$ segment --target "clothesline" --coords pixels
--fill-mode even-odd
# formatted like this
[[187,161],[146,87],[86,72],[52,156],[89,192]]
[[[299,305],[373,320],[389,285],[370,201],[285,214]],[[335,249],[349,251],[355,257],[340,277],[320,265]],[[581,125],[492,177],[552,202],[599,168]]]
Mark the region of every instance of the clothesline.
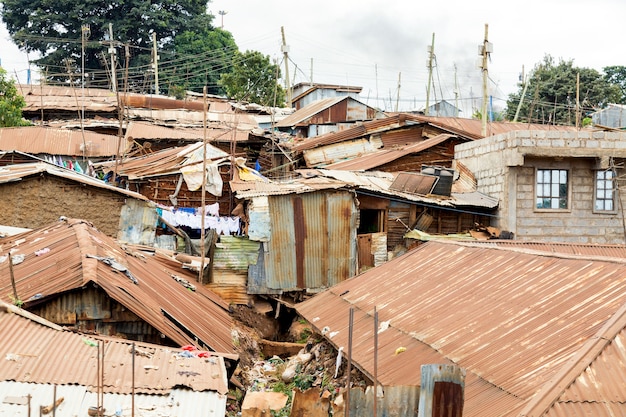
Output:
[[[185,226],[195,229],[202,229],[202,212],[201,208],[157,208],[157,213],[166,222],[174,227]],[[204,225],[205,229],[212,229],[221,235],[240,234],[241,223],[239,217],[235,216],[219,216],[219,203],[212,205],[206,206],[206,211],[207,215],[204,218]]]

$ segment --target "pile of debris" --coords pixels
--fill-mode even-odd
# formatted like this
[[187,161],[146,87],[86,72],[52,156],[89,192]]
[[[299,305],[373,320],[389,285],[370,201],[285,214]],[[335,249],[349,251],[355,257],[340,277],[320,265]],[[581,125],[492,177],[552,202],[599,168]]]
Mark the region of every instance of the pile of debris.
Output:
[[[298,413],[296,409],[308,410],[306,415],[312,415],[310,407],[314,406],[319,413],[314,415],[331,415],[343,411],[343,394],[347,381],[347,358],[343,349],[338,350],[319,335],[311,334],[310,328],[302,325],[302,321],[294,320],[292,327],[297,327],[297,333],[308,336],[305,343],[299,343],[300,350],[295,354],[287,356],[277,354],[265,359],[262,347],[264,342],[253,328],[240,327],[234,331],[234,339],[240,355],[240,363],[234,378],[238,390],[231,390],[228,408],[229,416],[251,416],[263,411],[271,413],[276,416],[303,415]],[[351,387],[364,386],[372,383],[357,369],[351,368]],[[289,349],[296,343],[284,342]],[[288,332],[293,337],[294,331]]]

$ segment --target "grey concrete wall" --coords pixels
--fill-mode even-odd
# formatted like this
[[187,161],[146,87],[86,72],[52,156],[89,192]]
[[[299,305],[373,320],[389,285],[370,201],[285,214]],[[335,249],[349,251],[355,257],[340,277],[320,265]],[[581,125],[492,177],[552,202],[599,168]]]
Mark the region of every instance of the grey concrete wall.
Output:
[[[517,131],[460,145],[455,148],[455,158],[468,167],[475,175],[479,191],[499,199],[500,207],[495,226],[515,233],[515,239],[624,244],[625,235],[620,204],[616,201],[616,213],[599,213],[593,211],[595,170],[607,167],[609,155],[623,159],[626,155],[626,136],[622,133],[538,131]],[[549,169],[558,168],[569,170],[570,193],[568,210],[550,211],[539,211],[535,209],[535,168]],[[618,171],[618,175],[624,175],[623,171]],[[626,199],[621,198],[625,205]]]

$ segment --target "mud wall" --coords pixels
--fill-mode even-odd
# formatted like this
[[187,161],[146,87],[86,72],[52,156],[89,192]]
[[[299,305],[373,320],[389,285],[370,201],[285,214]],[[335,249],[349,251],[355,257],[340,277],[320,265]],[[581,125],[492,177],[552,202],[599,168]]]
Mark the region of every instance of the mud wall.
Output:
[[122,195],[108,190],[94,188],[59,178],[43,175],[35,177],[27,178],[17,182],[0,184],[0,224],[9,226],[35,229],[57,221],[61,216],[86,220],[92,223],[97,229],[111,237],[116,237],[119,224],[121,209],[126,198]]

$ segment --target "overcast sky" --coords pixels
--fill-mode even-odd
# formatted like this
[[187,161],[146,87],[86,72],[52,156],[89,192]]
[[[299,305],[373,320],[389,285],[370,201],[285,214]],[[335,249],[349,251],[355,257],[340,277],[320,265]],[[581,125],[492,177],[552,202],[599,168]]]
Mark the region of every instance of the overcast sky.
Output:
[[[353,0],[212,0],[208,9],[216,16],[214,24],[230,31],[241,51],[258,50],[278,61],[284,74],[281,32],[283,26],[289,51],[289,71],[291,82],[309,82],[312,74],[313,82],[363,86],[361,100],[387,110],[424,108],[428,75],[428,48],[434,35],[434,50],[435,58],[430,103],[444,99],[454,104],[456,99],[466,117],[471,116],[472,108],[480,108],[477,98],[481,96],[481,73],[477,66],[479,60],[478,45],[482,44],[487,23],[489,41],[494,45],[489,64],[489,92],[496,107],[503,107],[509,94],[516,91],[522,68],[528,73],[547,53],[558,59],[573,60],[575,66],[591,68],[601,71],[604,66],[626,65],[625,29],[622,21],[626,15],[626,0],[558,0],[494,1],[442,0],[433,2]],[[25,83],[27,64],[26,55],[11,44],[3,26],[0,32],[0,57],[2,66]],[[455,79],[459,89],[455,95]],[[398,78],[400,82],[398,101]]]

